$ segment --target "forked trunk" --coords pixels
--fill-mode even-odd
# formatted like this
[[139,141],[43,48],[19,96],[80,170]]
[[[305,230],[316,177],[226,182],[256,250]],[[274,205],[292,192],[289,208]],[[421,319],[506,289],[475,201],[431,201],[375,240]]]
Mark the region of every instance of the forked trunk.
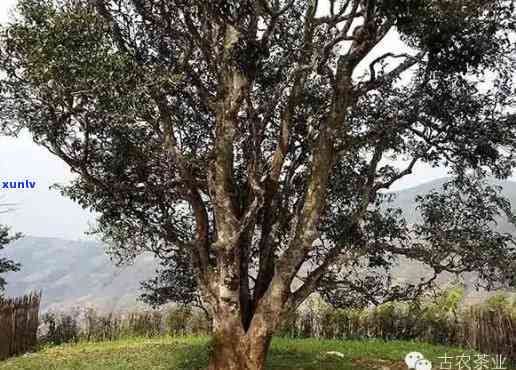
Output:
[[214,343],[212,356],[210,363],[209,370],[265,370],[265,362],[270,343],[270,338],[266,340],[253,343],[248,338],[241,338],[235,341],[235,338],[217,338]]
[[271,340],[271,335],[267,335],[252,329],[245,333],[240,330],[226,330],[229,329],[226,325],[222,330],[215,329],[213,340],[213,350],[210,361],[209,370],[265,370],[265,363]]

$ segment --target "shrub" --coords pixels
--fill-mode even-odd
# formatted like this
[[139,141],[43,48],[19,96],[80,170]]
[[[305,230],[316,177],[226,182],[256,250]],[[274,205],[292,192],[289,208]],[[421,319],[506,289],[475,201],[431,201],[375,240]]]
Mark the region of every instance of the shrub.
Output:
[[204,312],[184,306],[174,306],[168,310],[165,322],[166,332],[172,335],[185,335],[189,334],[200,335],[211,333],[211,322]]
[[80,328],[77,319],[77,312],[74,311],[68,314],[64,313],[50,312],[43,314],[40,319],[40,327],[38,331],[38,340],[44,344],[52,344],[59,345],[64,343],[77,342],[80,337]]

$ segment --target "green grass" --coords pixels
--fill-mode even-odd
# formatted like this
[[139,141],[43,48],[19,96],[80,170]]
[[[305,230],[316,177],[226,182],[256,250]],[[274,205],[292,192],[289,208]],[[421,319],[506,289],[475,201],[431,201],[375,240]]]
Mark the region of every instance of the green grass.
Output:
[[[176,370],[205,369],[209,354],[209,339],[204,337],[187,337],[181,338],[161,337],[152,339],[136,338],[113,342],[85,343],[44,348],[35,353],[0,362],[0,370],[53,370],[108,370],[123,369],[154,370],[163,369]],[[276,338],[273,342],[268,361],[268,369],[303,370],[329,370],[402,369],[406,368],[401,361],[409,351],[420,351],[436,365],[434,369],[439,368],[439,357],[446,353],[450,356],[458,356],[464,353],[464,350],[413,342],[391,341],[335,341],[308,339],[297,340]],[[346,357],[340,358],[325,353],[329,351],[339,351]]]

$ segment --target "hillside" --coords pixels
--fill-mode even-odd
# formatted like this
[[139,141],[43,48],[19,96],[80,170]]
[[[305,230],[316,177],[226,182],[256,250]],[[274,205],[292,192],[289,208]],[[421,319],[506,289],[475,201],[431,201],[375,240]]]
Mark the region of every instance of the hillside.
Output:
[[[105,254],[101,244],[94,242],[74,241],[52,238],[25,237],[13,243],[2,253],[8,257],[21,263],[23,267],[20,272],[7,274],[8,288],[8,295],[20,295],[32,289],[43,289],[43,309],[90,305],[104,311],[132,309],[141,304],[137,300],[140,281],[153,277],[156,267],[156,263],[151,256],[143,256],[137,259],[133,265],[116,269]],[[409,221],[413,222],[418,218],[414,200],[417,195],[426,193],[432,189],[441,185],[446,180],[439,180],[399,192],[392,206],[403,209]],[[422,266],[412,263],[402,262],[396,271],[396,279],[414,281],[420,278],[424,270]],[[516,182],[503,182],[505,196],[516,206]],[[472,277],[465,278],[470,301],[477,301],[485,296],[485,292],[476,292],[473,288]],[[502,220],[500,227],[505,231],[514,232],[514,227]],[[453,278],[448,276],[442,279],[443,285]]]
[[12,243],[5,252],[9,257],[23,265],[21,271],[7,274],[6,278],[8,282],[7,293],[14,296],[23,294],[30,290],[43,290],[43,309],[72,307],[78,305],[87,305],[94,306],[104,311],[131,309],[140,304],[136,300],[140,281],[153,277],[156,266],[151,256],[143,256],[137,259],[133,265],[120,268],[115,267],[106,255],[100,243],[47,238],[25,237]]
[[[396,197],[389,207],[402,209],[405,216],[409,223],[414,223],[419,221],[419,214],[417,208],[417,204],[415,200],[418,195],[423,195],[428,193],[434,189],[438,189],[450,179],[443,178],[395,193]],[[401,260],[397,268],[394,273],[395,278],[399,281],[417,281],[423,276],[431,276],[431,271],[425,265],[411,261]],[[461,282],[465,287],[465,296],[467,304],[473,304],[481,302],[488,296],[495,293],[489,293],[483,290],[478,290],[475,286],[475,274],[470,273],[462,275]],[[492,180],[491,185],[501,186],[503,196],[510,201],[513,207],[516,211],[516,182],[508,181],[496,181]],[[498,222],[498,228],[500,232],[516,233],[516,227],[508,222],[506,218],[501,218]],[[443,273],[438,280],[440,286],[445,286],[456,280],[455,276],[451,274]]]
[[[388,207],[398,208],[402,209],[409,223],[417,222],[418,218],[418,213],[415,200],[418,195],[423,195],[428,193],[434,189],[440,189],[445,182],[450,180],[446,178],[445,178],[430,182],[411,188],[406,189],[398,192],[393,192],[396,196],[395,200]],[[500,186],[503,188],[502,192],[503,196],[511,202],[514,210],[516,210],[516,182],[510,181],[501,181],[494,180],[490,181],[490,185]],[[516,227],[508,223],[504,218],[499,221],[499,229],[503,231],[512,233],[516,232]]]

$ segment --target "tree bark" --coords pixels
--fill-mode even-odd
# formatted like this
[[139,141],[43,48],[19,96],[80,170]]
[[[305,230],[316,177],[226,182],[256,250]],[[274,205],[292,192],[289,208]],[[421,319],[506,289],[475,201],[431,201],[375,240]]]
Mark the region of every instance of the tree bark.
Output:
[[241,336],[234,333],[214,333],[213,340],[213,350],[210,361],[209,370],[264,370],[267,354],[271,340],[271,336],[259,337],[245,335]]
[[214,321],[214,328],[211,359],[210,360],[209,370],[264,370],[268,350],[270,346],[272,335],[270,324],[261,319],[255,317],[248,331],[244,332],[240,318],[236,317],[229,313],[218,317]]
[[230,338],[224,337],[215,339],[213,347],[213,352],[208,370],[264,370],[267,353],[269,346],[270,340],[252,344],[248,339],[240,338]]

